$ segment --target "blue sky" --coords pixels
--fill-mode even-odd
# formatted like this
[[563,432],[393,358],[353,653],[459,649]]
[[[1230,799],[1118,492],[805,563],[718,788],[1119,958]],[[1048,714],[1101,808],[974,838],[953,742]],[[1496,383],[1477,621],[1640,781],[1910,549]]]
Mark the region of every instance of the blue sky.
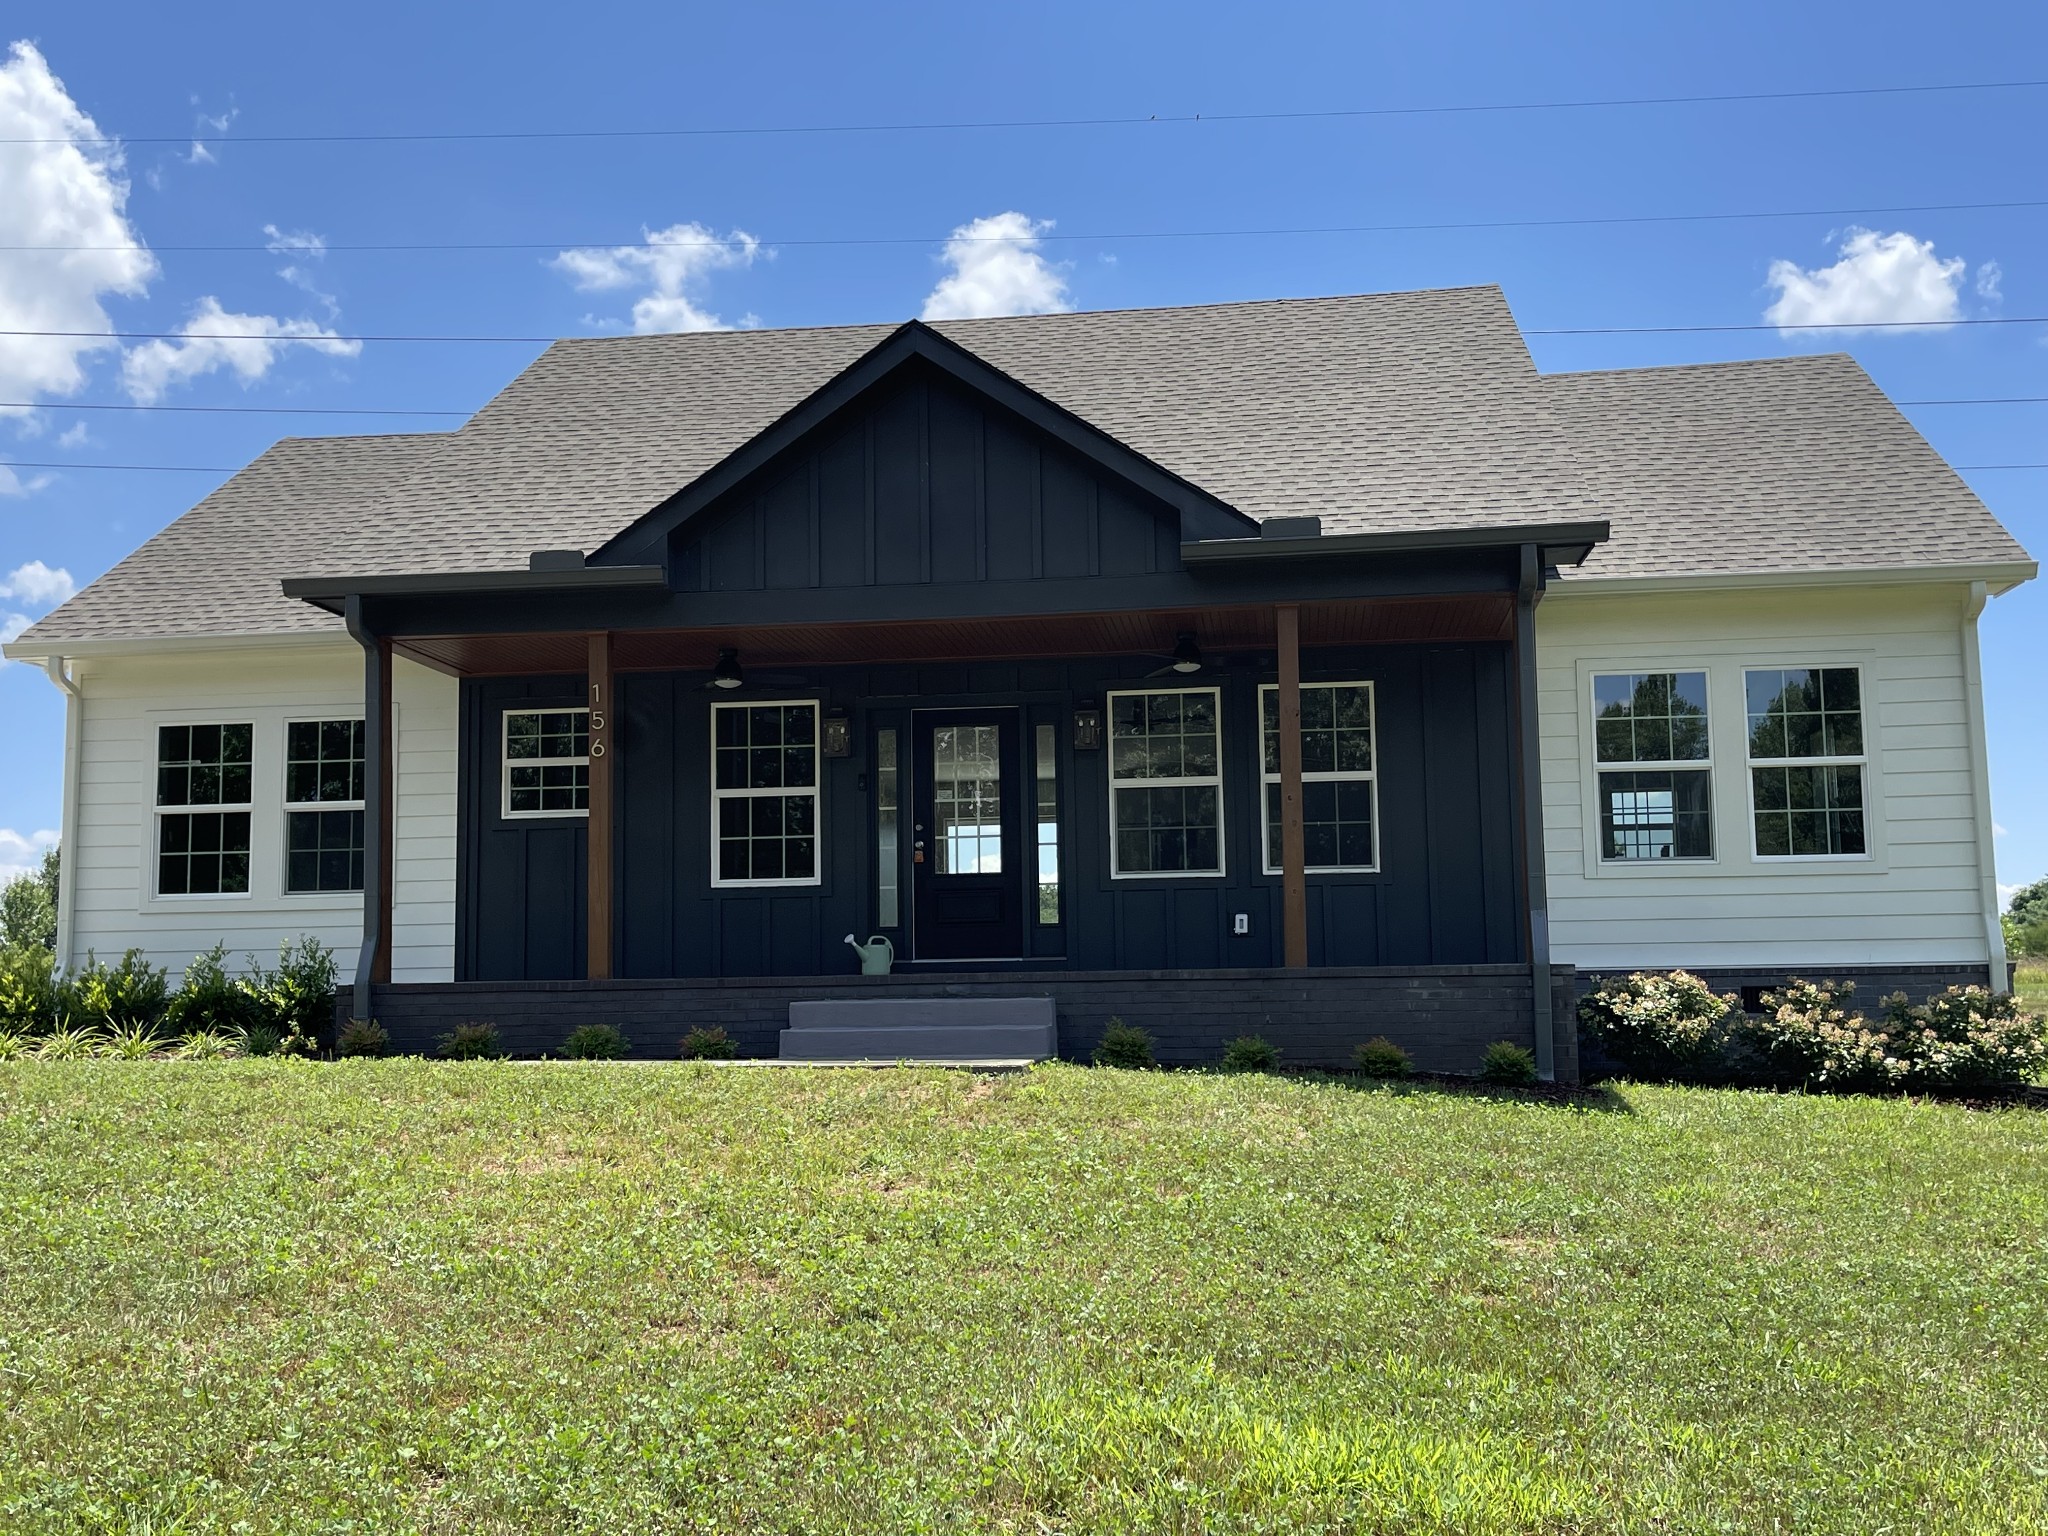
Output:
[[[1756,323],[1768,316],[2048,315],[2048,208],[1825,213],[2038,199],[2048,88],[1552,111],[940,131],[426,142],[260,143],[262,136],[1114,118],[1769,92],[2048,76],[2048,8],[1920,5],[1224,6],[1169,5],[610,7],[42,7],[0,37],[33,45],[0,75],[0,117],[70,104],[123,144],[119,218],[154,258],[102,254],[91,271],[0,251],[0,328],[65,328],[34,319],[94,304],[119,330],[179,331],[211,315],[339,334],[580,334],[641,324],[815,324],[902,318],[941,304],[1097,308],[1500,282],[1526,327]],[[424,428],[432,419],[66,411],[65,402],[473,410],[538,351],[537,345],[364,343],[229,350],[189,340],[85,350],[0,337],[0,399],[47,401],[46,409],[0,415],[0,460],[80,466],[1,473],[0,616],[37,613],[70,577],[86,582],[201,497],[219,476],[87,470],[90,463],[241,465],[281,434]],[[2002,325],[1788,340],[1775,332],[1536,339],[1538,365],[1553,370],[1764,356],[1821,345],[1852,351],[1896,399],[2048,395],[2048,326]],[[2002,881],[2048,874],[2039,660],[2048,648],[2048,600],[2033,586],[1993,603],[1983,624]],[[0,865],[18,861],[58,819],[62,701],[38,669],[0,666]],[[2048,462],[2048,404],[1910,408],[1934,445],[1958,465]],[[1170,232],[1791,211],[1803,217],[1569,227],[1146,239],[1110,237]],[[2048,548],[2048,470],[1971,472],[1978,493],[2035,554]],[[95,224],[76,207],[37,225],[31,150],[0,144],[0,244]],[[686,224],[755,240],[651,263],[608,247]],[[511,251],[350,251],[349,244],[530,243]],[[1010,213],[982,231],[1027,237],[946,250],[949,231]]]

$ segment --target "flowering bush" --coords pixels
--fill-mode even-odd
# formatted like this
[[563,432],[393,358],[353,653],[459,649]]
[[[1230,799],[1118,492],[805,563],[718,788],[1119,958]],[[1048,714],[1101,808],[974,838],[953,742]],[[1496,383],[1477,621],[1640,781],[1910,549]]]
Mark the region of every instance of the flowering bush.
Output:
[[1742,1033],[1773,1077],[1819,1087],[1862,1090],[2007,1084],[2026,1081],[2048,1066],[2048,1037],[2041,1019],[2024,1013],[2015,998],[1978,987],[1952,987],[1916,1006],[1901,992],[1882,999],[1876,1020],[1845,1008],[1853,983],[1793,981],[1781,990],[1765,994],[1766,1015],[1746,1021]]
[[1577,1018],[1589,1036],[1626,1069],[1644,1076],[1692,1078],[1722,1075],[1726,1019],[1736,1008],[1736,998],[1715,994],[1703,980],[1682,970],[1666,974],[1638,973],[1623,978],[1608,978],[1581,1000]]
[[2024,1013],[2013,996],[1993,994],[1981,987],[1951,987],[1919,1006],[1911,1006],[1903,992],[1882,1000],[1884,1025],[1896,1055],[1910,1063],[1914,1081],[1943,1086],[1984,1086],[2028,1081],[2048,1066],[2048,1034],[2042,1019]]

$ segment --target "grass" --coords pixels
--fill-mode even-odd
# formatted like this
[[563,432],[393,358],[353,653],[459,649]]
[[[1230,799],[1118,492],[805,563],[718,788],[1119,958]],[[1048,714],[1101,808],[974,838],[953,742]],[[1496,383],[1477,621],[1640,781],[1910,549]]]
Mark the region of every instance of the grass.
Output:
[[2036,1012],[2048,1012],[2048,961],[2030,958],[2021,961],[2016,971],[2016,992],[2028,1008]]
[[0,1527],[10,1532],[1439,1532],[2022,1531],[2048,1528],[2048,1115],[1920,1103],[1625,1087],[1603,1108],[1320,1080],[1047,1068],[1011,1077],[649,1066],[271,1062],[0,1064]]

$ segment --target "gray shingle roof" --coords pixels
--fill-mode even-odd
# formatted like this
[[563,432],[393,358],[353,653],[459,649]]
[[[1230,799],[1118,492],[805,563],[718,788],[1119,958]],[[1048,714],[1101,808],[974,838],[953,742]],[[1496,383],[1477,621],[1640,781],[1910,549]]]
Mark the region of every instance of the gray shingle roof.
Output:
[[1721,574],[2018,561],[2028,555],[1851,357],[1834,354],[1766,360],[1545,376],[1544,386],[1571,439],[1591,492],[1608,508],[1614,535],[1571,578]]
[[[2024,558],[2021,550],[1850,360],[1834,358],[1540,377],[1499,288],[1482,288],[947,322],[935,327],[988,363],[1252,517],[1319,512],[1327,532],[1412,531],[1607,517],[1615,535],[1588,575],[1682,574],[1739,565],[1767,569]],[[893,325],[566,340],[556,343],[456,433],[290,440],[277,445],[22,638],[34,642],[286,632],[332,628],[335,619],[278,593],[281,577],[522,568],[534,548],[594,548],[710,469],[889,335]]]

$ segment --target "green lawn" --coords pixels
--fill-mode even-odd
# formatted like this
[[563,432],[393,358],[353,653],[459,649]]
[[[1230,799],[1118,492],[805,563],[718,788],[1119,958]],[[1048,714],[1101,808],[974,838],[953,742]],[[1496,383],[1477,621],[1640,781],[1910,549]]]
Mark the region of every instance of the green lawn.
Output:
[[641,1066],[272,1062],[0,1064],[0,1530],[21,1532],[417,1532],[2030,1531],[2048,1527],[2048,1114],[1898,1102],[1626,1087],[1603,1109],[1303,1080],[1047,1068],[1019,1076]]
[[2030,960],[2021,962],[2016,973],[2016,992],[2030,1009],[2037,1012],[2048,1011],[2048,965],[2038,960]]

